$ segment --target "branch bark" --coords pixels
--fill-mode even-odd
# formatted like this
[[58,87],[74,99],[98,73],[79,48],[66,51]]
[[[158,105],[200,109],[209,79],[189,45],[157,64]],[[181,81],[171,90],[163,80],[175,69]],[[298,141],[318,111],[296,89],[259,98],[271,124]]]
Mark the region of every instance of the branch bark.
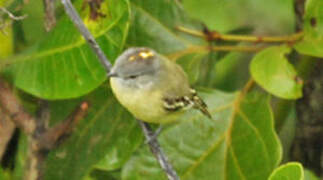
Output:
[[4,7],[0,7],[0,10],[7,14],[8,15],[10,19],[17,21],[25,19],[27,16],[27,15],[20,16],[16,16],[9,11],[5,8]]
[[12,91],[8,83],[7,83],[2,79],[0,77],[0,104],[1,104],[4,111],[16,125],[17,127],[22,129],[26,134],[30,135],[35,131],[36,127],[36,120],[30,114],[26,112]]
[[221,34],[215,31],[209,31],[201,32],[189,29],[182,27],[178,26],[180,27],[176,27],[177,30],[188,34],[202,38],[204,38],[209,41],[219,40],[228,41],[240,41],[258,43],[292,43],[299,40],[303,37],[303,32],[297,32],[297,33],[285,36],[255,36],[245,35],[225,34]]
[[50,31],[56,24],[55,7],[55,0],[43,0],[44,7],[45,13],[45,27],[46,31]]
[[153,130],[151,128],[148,123],[146,123],[140,120],[138,120],[138,122],[142,129],[146,138],[148,144],[152,153],[153,153],[155,157],[166,174],[169,180],[179,180],[179,178],[176,172],[170,163],[168,163],[167,157],[166,157],[157,140]]
[[7,145],[10,140],[11,139],[13,134],[16,127],[15,125],[10,119],[2,110],[0,107],[0,138],[1,136],[0,145],[0,160],[2,159],[3,155],[6,150]]

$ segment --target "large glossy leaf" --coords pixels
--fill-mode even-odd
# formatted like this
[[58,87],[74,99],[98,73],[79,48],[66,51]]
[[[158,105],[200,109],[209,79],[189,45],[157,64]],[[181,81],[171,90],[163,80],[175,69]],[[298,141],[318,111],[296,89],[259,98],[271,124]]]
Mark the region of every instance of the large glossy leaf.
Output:
[[181,64],[185,71],[189,74],[190,80],[192,82],[196,81],[199,72],[198,70],[200,63],[206,52],[189,52],[181,53],[184,51],[192,47],[200,45],[207,45],[202,39],[195,38],[189,35],[179,32],[175,27],[182,26],[188,28],[200,28],[201,25],[194,22],[189,18],[187,16],[177,1],[159,0],[150,1],[142,0],[130,0],[132,20],[127,41],[127,46],[146,46],[154,49],[160,53],[170,57],[171,58]]
[[137,122],[126,110],[119,105],[113,96],[111,90],[106,87],[100,87],[88,96],[84,98],[73,101],[75,102],[67,101],[52,102],[51,106],[53,118],[52,120],[55,121],[64,119],[80,100],[85,100],[89,102],[90,106],[89,112],[85,119],[82,119],[70,138],[59,147],[50,153],[46,163],[45,179],[62,180],[66,179],[71,180],[79,180],[86,176],[96,164],[103,160],[106,161],[105,167],[110,170],[120,168],[142,141],[142,134]]
[[303,54],[319,57],[323,57],[323,1],[321,0],[307,0],[306,3],[306,8],[304,18],[304,30],[305,36],[303,40],[295,45],[296,50],[300,53]]
[[[160,143],[167,155],[171,164],[175,167],[181,179],[207,180],[214,179],[218,180],[225,179],[237,180],[241,179],[256,180],[268,178],[271,172],[279,163],[281,156],[281,148],[277,136],[274,131],[273,122],[273,116],[269,104],[269,96],[258,93],[252,93],[245,96],[241,93],[233,94],[226,94],[218,91],[208,90],[201,94],[206,101],[214,118],[211,120],[203,116],[197,111],[190,111],[182,117],[183,122],[170,127],[163,131],[159,138]],[[141,180],[160,180],[166,178],[156,161],[149,151],[147,147],[143,147],[123,168],[122,179]]]
[[304,173],[303,168],[301,164],[296,162],[292,162],[282,165],[273,171],[269,178],[269,180],[304,180]]
[[[237,0],[233,1],[219,0],[183,0],[183,4],[188,13],[193,17],[197,18],[203,22],[210,28],[217,31],[224,33],[239,28],[243,26],[249,26],[253,27],[256,31],[260,32],[281,33],[288,33],[293,32],[294,28],[294,19],[293,0],[283,0],[285,1],[277,0],[264,1],[254,0]],[[273,8],[276,11],[273,14]]]
[[[16,86],[38,97],[49,99],[61,99],[81,96],[89,92],[100,85],[106,78],[106,73],[104,69],[93,52],[69,19],[65,15],[58,23],[55,29],[51,32],[39,43],[29,51],[19,56],[9,60],[10,65],[6,67],[6,73],[11,76]],[[110,60],[114,60],[123,48],[128,29],[129,10],[129,6],[126,0],[107,0],[102,3],[100,11],[105,14],[105,17],[101,17],[94,20],[90,20],[88,7],[80,11],[86,25],[91,31]],[[83,1],[80,0],[76,2],[76,6],[80,8]]]
[[281,98],[294,99],[298,98],[302,96],[302,88],[303,84],[302,81],[297,78],[297,74],[292,64],[290,64],[285,56],[287,54],[292,50],[286,46],[280,46],[278,47],[271,47],[264,50],[258,53],[253,59],[250,65],[251,74],[255,81],[262,87],[269,92]]

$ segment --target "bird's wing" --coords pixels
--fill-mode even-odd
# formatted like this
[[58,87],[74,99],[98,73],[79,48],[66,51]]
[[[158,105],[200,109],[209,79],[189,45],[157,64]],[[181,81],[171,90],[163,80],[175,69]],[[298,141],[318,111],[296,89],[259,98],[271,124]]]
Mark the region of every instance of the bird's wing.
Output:
[[184,110],[192,107],[197,109],[199,110],[208,117],[211,118],[211,114],[207,111],[207,106],[202,99],[198,96],[196,91],[195,90],[190,88],[187,76],[181,67],[175,63],[167,61],[165,61],[168,68],[164,68],[168,70],[169,71],[163,73],[167,73],[169,74],[162,77],[168,77],[168,79],[165,84],[162,84],[163,88],[166,88],[165,93],[163,99],[163,106],[166,111],[171,112]]
[[212,119],[212,117],[209,111],[208,110],[206,103],[199,97],[194,89],[190,89],[190,94],[189,94],[185,96],[181,96],[169,98],[166,98],[166,97],[162,100],[164,101],[163,106],[166,111],[170,112],[174,112],[188,109],[192,107],[199,110],[205,115],[209,118]]

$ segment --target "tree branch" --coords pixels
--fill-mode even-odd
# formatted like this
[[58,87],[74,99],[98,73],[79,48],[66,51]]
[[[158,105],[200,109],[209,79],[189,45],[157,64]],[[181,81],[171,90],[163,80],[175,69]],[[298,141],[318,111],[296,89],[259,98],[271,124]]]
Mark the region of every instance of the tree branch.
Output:
[[42,177],[45,167],[44,161],[47,156],[48,152],[59,145],[72,131],[75,126],[86,114],[89,106],[87,102],[82,102],[78,108],[65,120],[51,128],[48,128],[48,122],[50,118],[50,112],[46,101],[41,101],[39,110],[36,117],[34,117],[24,110],[23,106],[20,103],[9,84],[0,78],[0,112],[1,118],[5,118],[12,121],[15,125],[21,129],[27,134],[29,141],[29,154],[25,174],[25,179],[29,180],[42,179]]
[[[94,51],[98,57],[101,63],[106,69],[106,70],[108,74],[112,66],[108,59],[106,57],[96,41],[89,31],[85,26],[80,17],[71,3],[70,0],[61,0],[62,4],[64,5],[65,11],[66,13],[78,29],[82,35],[87,41]],[[167,160],[167,159],[162,150],[149,125],[149,124],[143,122],[139,120],[138,121],[142,129],[148,142],[150,148],[153,154],[154,154],[160,165],[164,171],[166,173],[169,180],[177,180],[179,179],[176,173],[173,169],[172,167]]]
[[0,10],[7,14],[9,17],[10,18],[17,21],[20,20],[24,19],[28,16],[26,15],[20,16],[16,16],[9,11],[5,8],[4,7],[0,7]]
[[49,150],[52,149],[58,145],[65,139],[70,135],[73,129],[78,122],[86,116],[89,106],[88,102],[84,101],[61,123],[60,123],[49,129],[39,137],[39,144],[40,148]]
[[10,119],[3,111],[0,106],[0,139],[1,137],[0,144],[0,161],[1,161],[4,154],[7,148],[7,146],[9,142],[12,137],[13,134],[16,127],[15,125]]
[[305,10],[305,0],[295,0],[294,3],[294,10],[296,17],[296,31],[301,31],[303,28],[303,17]]
[[140,120],[138,120],[138,122],[140,125],[143,131],[151,151],[152,152],[159,163],[161,167],[166,173],[167,176],[169,180],[179,180],[179,178],[176,172],[168,161],[157,140],[156,136],[154,136],[154,132],[149,125],[149,124],[144,122]]
[[207,39],[209,41],[217,40],[230,41],[241,41],[259,43],[291,43],[300,40],[303,36],[303,32],[300,32],[293,34],[285,36],[257,36],[243,35],[225,34],[221,34],[215,31],[210,31],[205,32],[205,33],[189,29],[182,27],[178,26],[180,27],[176,27],[177,30],[191,35]]
[[17,127],[21,128],[26,134],[30,135],[35,131],[36,127],[36,120],[31,115],[26,112],[12,91],[8,83],[7,83],[2,79],[0,77],[0,106],[1,104],[4,111],[4,112],[8,114],[9,118],[15,123]]
[[43,0],[45,15],[45,27],[46,31],[50,31],[56,24],[55,7],[55,0]]
[[174,60],[187,54],[196,53],[206,52],[215,51],[215,52],[220,51],[227,51],[246,52],[256,52],[261,50],[265,48],[267,46],[254,46],[256,45],[250,46],[252,45],[246,46],[241,46],[243,45],[235,46],[226,45],[224,46],[192,46],[185,49],[184,50],[175,52],[176,53],[168,54],[167,56],[169,59]]

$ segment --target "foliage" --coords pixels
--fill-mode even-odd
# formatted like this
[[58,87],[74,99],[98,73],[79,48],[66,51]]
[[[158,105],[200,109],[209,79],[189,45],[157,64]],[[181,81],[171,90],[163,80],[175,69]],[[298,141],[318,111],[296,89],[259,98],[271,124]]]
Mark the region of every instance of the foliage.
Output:
[[303,84],[301,80],[297,81],[297,74],[292,64],[290,64],[285,56],[288,53],[290,53],[291,49],[285,46],[279,47],[271,47],[264,50],[256,55],[253,59],[251,63],[250,68],[251,74],[255,81],[265,89],[271,93],[279,97],[289,99],[294,99],[298,98],[302,96],[302,86]]
[[299,163],[292,162],[282,165],[274,170],[271,175],[270,174],[269,180],[286,180],[290,179],[297,180],[304,180],[304,174],[302,165]]
[[[210,46],[253,46],[258,42],[246,43],[216,41],[212,42],[178,30],[179,26],[202,33],[204,23],[209,29],[224,33],[232,33],[241,34],[246,32],[259,35],[288,35],[294,33],[295,25],[295,14],[292,0],[280,1],[239,0],[235,3],[222,0],[184,0],[180,2],[176,0],[105,0],[100,7],[100,13],[105,15],[94,20],[90,18],[91,11],[88,5],[81,0],[75,0],[74,3],[84,22],[96,39],[112,63],[125,48],[135,46],[146,46],[152,48],[181,65],[188,75],[191,84],[199,89],[199,93],[207,103],[214,119],[209,120],[196,111],[189,111],[182,116],[180,123],[170,125],[160,133],[158,139],[168,158],[182,179],[227,179],[231,180],[248,179],[304,179],[304,171],[300,163],[289,163],[279,166],[282,159],[289,161],[288,157],[281,148],[291,147],[284,142],[291,142],[295,131],[288,131],[284,128],[275,128],[275,110],[280,108],[272,100],[281,101],[285,99],[301,99],[304,82],[298,73],[303,70],[296,59],[295,53],[305,56],[323,57],[323,4],[321,0],[307,0],[304,18],[304,31],[301,38],[290,41],[281,41],[259,51],[248,54],[244,52],[210,52]],[[0,73],[16,87],[21,100],[25,105],[36,106],[35,99],[45,99],[49,101],[52,126],[66,118],[81,101],[87,101],[90,105],[89,113],[77,126],[72,135],[57,148],[49,153],[45,163],[44,179],[151,179],[158,180],[167,178],[144,142],[141,131],[135,120],[115,99],[108,85],[105,71],[86,42],[65,14],[61,5],[56,5],[58,25],[48,33],[42,29],[44,11],[33,11],[33,7],[43,7],[40,1],[30,1],[28,5],[19,0],[15,0],[4,7],[16,13],[29,14],[25,20],[14,21],[6,16],[0,17],[14,24],[3,30],[10,32],[6,35],[0,34]],[[14,170],[0,169],[0,179],[21,179],[27,158],[28,141],[25,135],[20,135]],[[277,134],[287,134],[281,144]],[[316,177],[306,170],[305,177]],[[293,106],[286,114],[296,113]],[[292,123],[297,118],[293,116]],[[17,4],[23,8],[16,8]]]
[[[105,71],[85,41],[80,35],[68,17],[64,16],[58,23],[55,29],[49,33],[39,42],[32,46],[30,50],[10,60],[10,64],[5,70],[8,76],[13,79],[16,86],[36,96],[48,99],[63,99],[81,96],[91,91],[100,85],[106,78]],[[105,18],[95,23],[88,18],[88,11],[83,11],[82,16],[84,20],[95,36],[110,59],[115,59],[122,49],[128,30],[129,7],[126,1],[115,1],[105,2],[102,6],[107,8],[103,9],[107,14]],[[79,7],[82,1],[79,1],[78,5]],[[27,77],[25,74],[29,74]]]

